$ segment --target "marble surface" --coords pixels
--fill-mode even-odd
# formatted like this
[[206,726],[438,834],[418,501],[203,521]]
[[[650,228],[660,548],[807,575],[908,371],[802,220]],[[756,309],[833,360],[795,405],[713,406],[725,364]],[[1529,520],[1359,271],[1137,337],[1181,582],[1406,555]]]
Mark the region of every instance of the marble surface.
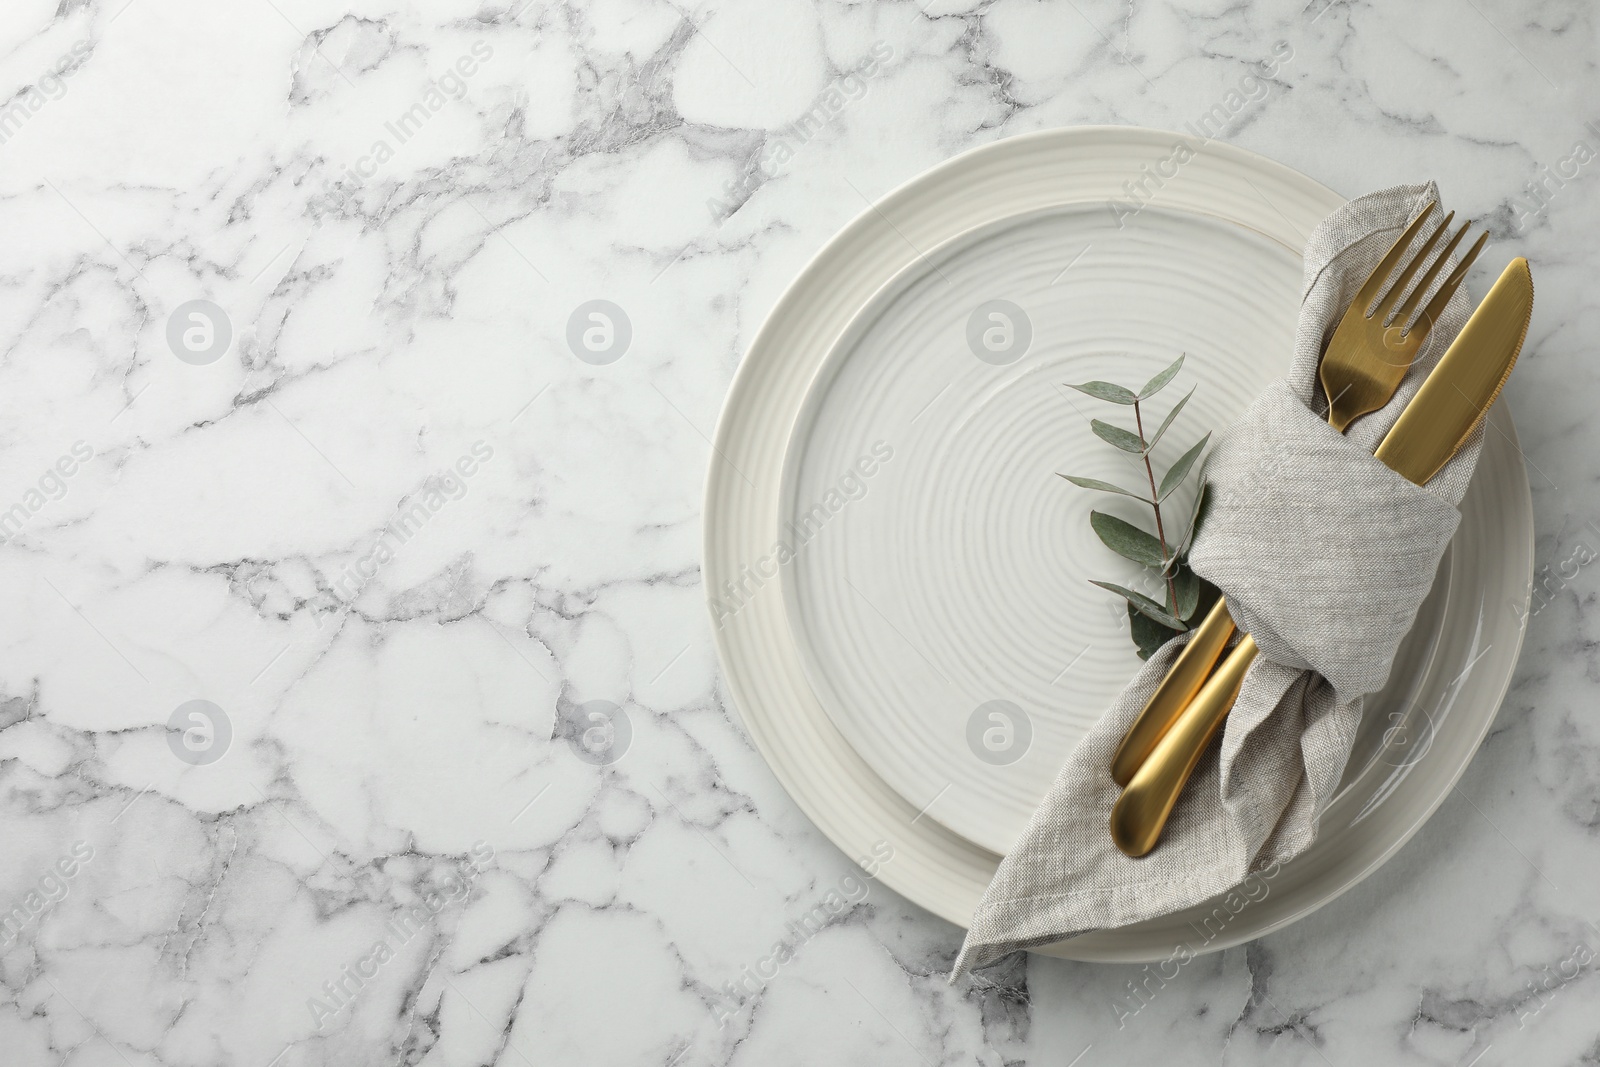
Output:
[[[300,0],[15,0],[0,27],[0,582],[0,967],[0,1057],[7,1065],[616,1064],[1550,1064],[1600,1061],[1600,712],[1600,467],[1590,435],[1600,376],[1590,352],[1600,110],[1596,14],[1581,0],[1269,3],[996,0],[981,3],[673,2],[329,4]],[[1484,749],[1426,829],[1371,880],[1294,928],[1168,972],[1021,958],[948,986],[960,932],[867,880],[801,816],[749,745],[720,686],[697,566],[702,478],[725,386],[766,310],[811,253],[870,200],[952,154],[1011,134],[1088,122],[1182,128],[1223,105],[1220,137],[1297,167],[1346,194],[1429,177],[1495,235],[1485,265],[1524,253],[1534,262],[1540,299],[1522,365],[1508,391],[1534,482],[1541,576],[1517,682]]]

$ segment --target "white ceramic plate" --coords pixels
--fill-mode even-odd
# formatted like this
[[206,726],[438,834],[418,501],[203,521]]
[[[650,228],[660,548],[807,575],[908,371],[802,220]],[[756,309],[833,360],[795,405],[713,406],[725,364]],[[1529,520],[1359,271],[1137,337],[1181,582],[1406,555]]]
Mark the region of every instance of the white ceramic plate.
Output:
[[[847,854],[868,855],[881,840],[896,850],[881,880],[944,918],[965,925],[995,866],[1070,747],[1136,665],[1106,603],[1082,582],[1119,564],[1085,534],[1090,495],[1052,477],[1057,470],[1104,475],[1115,457],[1086,433],[1094,402],[1061,394],[1056,383],[1099,375],[1136,384],[1184,350],[1194,362],[1184,378],[1201,386],[1180,423],[1181,441],[1228,422],[1286,360],[1301,280],[1297,248],[1341,198],[1301,174],[1227,145],[1208,144],[1161,185],[1150,205],[1118,229],[1106,204],[1145,170],[1169,170],[1177,135],[1127,128],[1079,128],[1010,139],[961,156],[905,185],[850,223],[807,267],[773,309],[736,376],[721,418],[706,496],[705,578],[727,685],[756,743],[800,806]],[[1234,918],[1206,949],[1241,943],[1311,912],[1384,862],[1444,798],[1492,721],[1516,660],[1532,562],[1531,502],[1509,418],[1498,407],[1480,472],[1463,506],[1463,524],[1389,691],[1380,698],[1315,846],[1276,877],[1267,896]],[[1078,938],[1050,950],[1076,959],[1165,959],[1211,909],[1204,906],[1146,923]],[[976,305],[994,297],[1025,307],[1034,336],[1025,356],[1007,366],[983,361],[967,347],[965,323]],[[1033,730],[1024,757],[1006,765],[978,759],[967,742],[967,719],[991,699],[1024,708]],[[1218,284],[1231,273],[1247,278],[1237,294]]]
[[[1123,600],[1088,584],[1091,578],[1141,585],[1138,569],[1102,546],[1088,525],[1092,507],[1149,525],[1148,507],[1080,489],[1055,476],[1064,470],[1138,488],[1147,475],[1090,431],[1091,417],[1132,425],[1130,413],[1063,389],[1062,382],[1104,379],[1139,386],[1184,352],[1186,370],[1150,407],[1151,426],[1197,382],[1199,386],[1156,457],[1170,463],[1209,429],[1229,425],[1283,368],[1292,341],[1301,270],[1297,253],[1255,231],[1207,216],[1148,208],[1119,226],[1102,205],[1074,205],[1007,219],[959,237],[914,263],[868,303],[830,354],[808,395],[786,456],[781,522],[804,547],[782,576],[790,621],[812,688],[847,740],[895,790],[967,839],[994,852],[1007,852],[1040,802],[1062,762],[1137,668]],[[1183,526],[1193,501],[1192,483],[1167,501],[1164,521]],[[1236,283],[1237,293],[1219,300],[1218,279]]]

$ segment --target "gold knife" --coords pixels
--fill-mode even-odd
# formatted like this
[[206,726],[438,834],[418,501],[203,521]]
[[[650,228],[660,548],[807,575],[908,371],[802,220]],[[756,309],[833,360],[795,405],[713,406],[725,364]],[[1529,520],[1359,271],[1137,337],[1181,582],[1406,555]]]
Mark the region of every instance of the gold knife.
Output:
[[[1419,486],[1434,476],[1466,441],[1499,394],[1518,357],[1530,321],[1533,297],[1531,275],[1526,260],[1520,257],[1509,264],[1373,454],[1387,466]],[[1258,647],[1248,633],[1204,684],[1196,696],[1129,781],[1111,814],[1110,831],[1117,848],[1131,856],[1143,856],[1154,847],[1184,785],[1234,702]]]

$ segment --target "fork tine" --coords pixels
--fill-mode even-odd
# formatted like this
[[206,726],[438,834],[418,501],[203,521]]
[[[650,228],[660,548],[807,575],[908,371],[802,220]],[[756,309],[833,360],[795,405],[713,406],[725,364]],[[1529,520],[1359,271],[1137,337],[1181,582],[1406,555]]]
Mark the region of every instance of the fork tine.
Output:
[[1443,249],[1411,293],[1407,300],[1394,315],[1394,323],[1404,327],[1411,319],[1413,313],[1427,294],[1434,280],[1448,263],[1450,257],[1465,236],[1470,226],[1469,221],[1464,223]]
[[[1438,242],[1448,231],[1455,214],[1453,211],[1446,215],[1404,267],[1375,309],[1374,314],[1385,319],[1406,292],[1408,285],[1419,269],[1429,262],[1430,253]],[[1432,275],[1428,275],[1428,281],[1432,281]],[[1448,256],[1449,248],[1443,255]],[[1427,287],[1424,281],[1422,288]]]
[[1442,312],[1451,297],[1462,282],[1468,270],[1486,244],[1488,232],[1481,235],[1440,287],[1438,292],[1423,311],[1414,330],[1420,329],[1419,342],[1426,337],[1432,326]]
[[1363,315],[1382,289],[1383,285],[1409,245],[1437,205],[1430,201],[1407,227],[1369,276],[1352,303],[1352,307],[1359,307]]

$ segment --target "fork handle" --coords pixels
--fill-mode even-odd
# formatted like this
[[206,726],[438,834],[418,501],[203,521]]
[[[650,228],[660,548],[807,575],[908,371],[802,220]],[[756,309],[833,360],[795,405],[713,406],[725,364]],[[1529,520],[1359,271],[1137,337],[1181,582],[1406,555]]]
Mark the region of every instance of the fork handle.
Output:
[[1138,769],[1113,808],[1109,825],[1115,846],[1131,857],[1143,856],[1154,847],[1185,784],[1237,698],[1245,676],[1258,651],[1254,638],[1246,634],[1203,686],[1180,720],[1158,741],[1150,755]]
[[1203,686],[1236,627],[1223,598],[1219,596],[1215,604],[1151,696],[1123,738],[1112,762],[1112,776],[1117,785],[1126,786]]

